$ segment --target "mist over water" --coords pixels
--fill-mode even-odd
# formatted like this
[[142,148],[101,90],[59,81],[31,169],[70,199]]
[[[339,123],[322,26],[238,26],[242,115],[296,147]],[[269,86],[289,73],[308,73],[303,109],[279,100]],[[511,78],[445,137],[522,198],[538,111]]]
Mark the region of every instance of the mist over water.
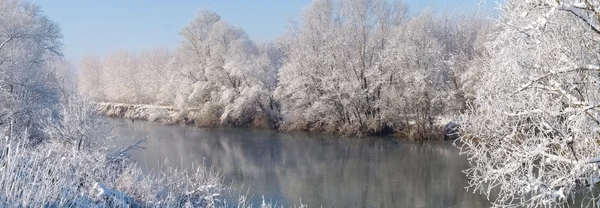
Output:
[[468,167],[466,158],[458,155],[458,149],[448,142],[434,141],[422,143],[402,142],[386,138],[340,138],[329,135],[305,133],[283,133],[271,130],[263,130],[239,128],[219,128],[209,129],[181,126],[166,126],[150,122],[115,119],[109,122],[116,126],[113,131],[126,137],[126,141],[118,141],[122,145],[131,143],[141,138],[148,137],[142,145],[147,149],[132,152],[134,158],[143,169],[156,171],[165,159],[169,160],[171,165],[190,169],[195,163],[218,168],[224,176],[225,182],[250,191],[254,204],[260,204],[262,195],[287,207],[301,202],[312,207],[393,207],[490,207],[489,203],[484,196],[466,191],[467,179],[461,171]]

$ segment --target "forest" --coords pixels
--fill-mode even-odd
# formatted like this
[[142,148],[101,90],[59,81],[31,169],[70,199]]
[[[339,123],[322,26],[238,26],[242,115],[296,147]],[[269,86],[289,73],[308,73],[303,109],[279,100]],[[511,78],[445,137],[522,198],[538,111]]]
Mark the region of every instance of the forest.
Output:
[[189,171],[171,168],[156,174],[144,174],[130,158],[129,150],[140,148],[138,142],[124,148],[111,148],[108,144],[117,137],[106,132],[99,106],[126,105],[122,110],[156,106],[145,118],[170,117],[176,122],[190,122],[199,126],[249,126],[274,128],[285,131],[301,130],[347,135],[373,135],[393,133],[414,139],[433,139],[439,132],[439,124],[454,119],[460,126],[460,138],[453,143],[468,159],[471,167],[464,171],[469,180],[468,190],[485,195],[497,207],[568,207],[579,200],[583,206],[598,207],[600,199],[596,186],[600,181],[600,141],[598,137],[600,118],[600,0],[506,0],[501,3],[498,16],[493,18],[476,11],[462,14],[423,12],[411,16],[408,6],[400,1],[372,0],[315,0],[303,10],[300,20],[292,22],[284,35],[267,42],[254,42],[241,28],[233,26],[214,12],[202,10],[180,32],[183,41],[176,49],[154,48],[139,52],[114,52],[105,56],[89,55],[76,68],[63,57],[62,33],[57,23],[49,19],[35,3],[19,0],[0,0],[0,170],[0,206],[34,207],[95,206],[138,206],[247,207],[247,197],[222,184],[216,172],[202,167]]
[[[291,22],[286,34],[268,42],[253,42],[242,29],[232,25],[210,10],[201,10],[193,20],[179,32],[183,41],[176,49],[156,48],[135,53],[124,51],[111,53],[105,56],[89,55],[82,60],[78,80],[79,92],[98,102],[151,105],[172,107],[199,126],[251,126],[292,130],[304,130],[349,135],[370,135],[395,133],[413,139],[440,138],[439,121],[457,116],[473,98],[473,89],[479,78],[471,69],[479,65],[479,57],[485,56],[484,43],[492,31],[492,21],[481,12],[472,12],[464,14],[435,14],[429,10],[410,17],[407,5],[400,1],[313,1],[303,12],[300,22]],[[154,119],[170,115],[153,115]]]

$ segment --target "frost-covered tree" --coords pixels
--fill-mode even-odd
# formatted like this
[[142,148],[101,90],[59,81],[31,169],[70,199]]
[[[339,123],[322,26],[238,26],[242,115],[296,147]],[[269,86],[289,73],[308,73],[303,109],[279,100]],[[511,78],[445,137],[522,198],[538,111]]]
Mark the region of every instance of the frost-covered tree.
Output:
[[472,108],[465,116],[462,122],[461,150],[467,154],[472,165],[466,172],[471,181],[469,186],[488,195],[497,187],[496,206],[556,207],[565,206],[571,197],[584,196],[593,200],[584,200],[583,205],[597,206],[598,194],[597,189],[600,173],[596,158],[600,155],[598,128],[600,124],[600,89],[598,84],[600,73],[600,0],[508,0],[503,4],[497,33],[489,44],[490,57],[479,70],[482,76]]
[[425,12],[413,18],[401,27],[396,28],[392,41],[385,54],[383,61],[383,67],[387,69],[381,74],[380,82],[384,83],[382,91],[384,112],[386,117],[392,122],[406,126],[413,122],[415,122],[410,135],[423,138],[434,132],[435,117],[442,111],[448,89],[447,83],[443,75],[449,71],[443,64],[442,46],[436,38],[434,29],[435,21],[432,12]]
[[38,6],[23,1],[13,0],[0,1],[0,132],[9,134],[26,130],[31,138],[37,139],[41,137],[40,122],[43,109],[57,103],[58,95],[54,83],[47,81],[55,76],[55,72],[46,64],[48,59],[60,54],[61,46],[61,34],[58,26],[43,15]]
[[200,112],[196,119],[202,125],[214,125],[220,123],[225,124],[244,125],[252,122],[262,115],[267,122],[266,126],[273,125],[277,122],[278,112],[272,104],[271,93],[274,77],[272,65],[273,61],[267,52],[263,52],[253,43],[242,29],[230,25],[215,13],[203,9],[193,21],[181,30],[184,40],[176,53],[175,63],[174,67],[176,72],[175,77],[171,80],[179,82],[178,89],[174,105],[182,109],[189,108],[198,108]]
[[427,138],[434,133],[435,120],[449,111],[464,103],[466,99],[456,99],[458,104],[453,104],[455,91],[462,92],[466,85],[461,76],[471,61],[481,54],[480,46],[487,34],[485,30],[489,24],[480,16],[464,20],[457,17],[439,18],[428,10],[414,17],[407,17],[407,7],[400,1],[360,0],[343,1],[327,0],[316,0],[304,11],[301,23],[293,25],[281,42],[285,60],[279,73],[279,82],[276,94],[281,103],[284,117],[282,128],[324,131],[346,134],[372,134],[394,131],[405,131],[409,136],[417,138]]
[[161,104],[167,101],[169,97],[165,95],[165,91],[169,80],[169,74],[174,74],[171,69],[172,53],[165,48],[153,48],[155,49],[144,50],[139,53],[123,52],[117,52],[109,54],[105,57],[100,57],[93,55],[89,55],[82,58],[78,75],[78,89],[80,94],[88,97],[92,100],[99,101],[121,102],[135,104]]
[[168,49],[163,47],[164,48],[156,48],[148,50],[145,50],[139,53],[136,58],[138,72],[137,75],[137,79],[139,79],[138,85],[140,96],[139,94],[140,99],[137,103],[148,104],[160,104],[160,99],[166,99],[160,96],[162,92],[161,88],[168,85],[167,84],[169,80],[167,75],[173,73],[170,65],[173,55]]
[[282,103],[284,118],[284,129],[309,129],[343,133],[360,134],[379,131],[387,125],[381,113],[381,93],[382,83],[380,74],[387,69],[382,67],[383,53],[390,43],[393,30],[404,21],[406,10],[406,5],[396,2],[370,0],[342,1],[316,0],[303,13],[301,25],[297,25],[288,32],[287,38],[282,41],[285,49],[285,60],[278,77],[280,81],[277,94]]
[[101,79],[102,71],[102,60],[97,56],[92,55],[88,55],[83,57],[80,62],[79,70],[78,75],[78,90],[80,94],[88,96],[91,100],[104,100],[104,90],[105,86]]
[[135,54],[128,52],[114,52],[107,55],[104,60],[101,77],[104,84],[104,94],[107,100],[112,102],[129,103],[140,103],[141,93],[140,82],[142,81],[139,76],[139,70],[140,70]]
[[255,44],[241,28],[232,26],[215,13],[207,10],[202,10],[191,22],[181,30],[183,40],[180,46],[173,52],[160,48],[142,52],[138,54],[127,52],[112,53],[100,60],[94,57],[85,58],[82,62],[79,80],[80,93],[91,96],[96,101],[114,102],[132,104],[148,104],[173,106],[183,114],[194,111],[189,119],[195,120],[198,125],[252,125],[268,127],[275,127],[279,120],[279,105],[271,94],[277,85],[277,71],[282,63],[279,48],[272,43]]
[[456,114],[466,111],[469,103],[475,98],[474,91],[478,82],[480,73],[477,73],[477,69],[483,66],[484,57],[488,54],[484,44],[488,40],[492,38],[493,21],[486,17],[484,12],[476,11],[472,13],[462,14],[443,14],[438,17],[433,28],[435,37],[442,46],[441,54],[444,60],[443,65],[448,70],[444,70],[443,79],[449,82],[447,90],[448,98],[448,105],[446,110],[452,114]]

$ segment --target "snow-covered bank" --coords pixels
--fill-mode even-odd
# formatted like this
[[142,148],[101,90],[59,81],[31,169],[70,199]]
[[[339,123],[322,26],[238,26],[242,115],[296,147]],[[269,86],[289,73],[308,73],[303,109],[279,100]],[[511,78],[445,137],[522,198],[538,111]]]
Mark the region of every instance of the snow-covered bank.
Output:
[[259,128],[276,128],[276,125],[271,122],[265,115],[259,115],[253,118],[241,119],[245,121],[237,122],[223,122],[215,116],[202,113],[200,109],[196,108],[190,108],[182,110],[169,106],[164,106],[140,104],[112,103],[110,102],[99,102],[96,103],[99,113],[104,116],[124,118],[138,120],[144,120],[153,121],[165,124],[178,124],[180,123],[204,127],[229,126],[239,126]]
[[130,119],[154,121],[167,124],[175,124],[180,123],[193,124],[195,115],[198,111],[198,109],[189,109],[185,111],[178,110],[168,106],[147,105],[141,104],[133,104],[117,103],[99,102],[97,105],[100,114],[111,117],[117,117]]
[[[220,123],[217,118],[207,119],[202,117],[199,109],[193,108],[182,111],[170,106],[165,106],[138,104],[115,103],[107,102],[96,103],[99,113],[104,116],[140,120],[152,121],[169,125],[174,124],[185,124],[205,127],[228,126],[238,126],[276,129],[282,131],[306,131],[327,133],[336,134],[343,134],[338,132],[317,125],[305,124],[301,127],[284,125],[278,127],[273,125],[269,124],[268,119],[261,117],[255,118],[252,122],[240,125]],[[413,120],[403,125],[403,127],[398,129],[390,129],[386,131],[372,133],[369,135],[381,135],[392,134],[400,139],[415,140],[439,140],[443,139],[443,128],[451,119],[443,117],[439,117],[434,120],[432,126],[427,128]],[[358,132],[349,130],[346,132]],[[354,135],[352,134],[344,134],[345,135]]]

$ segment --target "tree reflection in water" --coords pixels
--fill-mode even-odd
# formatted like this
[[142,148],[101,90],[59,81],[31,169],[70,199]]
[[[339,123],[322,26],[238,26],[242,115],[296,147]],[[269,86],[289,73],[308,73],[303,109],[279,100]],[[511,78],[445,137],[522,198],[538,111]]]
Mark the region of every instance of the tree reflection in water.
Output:
[[490,207],[489,203],[484,196],[465,191],[463,187],[467,185],[467,178],[460,172],[468,166],[466,158],[458,155],[458,150],[448,142],[430,142],[424,143],[398,142],[392,139],[370,138],[340,138],[328,135],[305,133],[281,133],[276,131],[238,128],[228,128],[208,129],[178,126],[166,126],[159,124],[141,121],[133,123],[126,120],[109,120],[114,124],[118,124],[114,131],[131,139],[122,144],[130,143],[137,138],[148,136],[144,150],[133,152],[133,158],[138,160],[138,164],[150,170],[156,170],[167,157],[171,164],[180,167],[190,167],[194,164],[202,164],[219,168],[223,174],[225,181],[232,181],[235,186],[249,188],[254,196],[255,204],[259,204],[262,195],[286,206],[302,202],[310,207],[389,207]]

